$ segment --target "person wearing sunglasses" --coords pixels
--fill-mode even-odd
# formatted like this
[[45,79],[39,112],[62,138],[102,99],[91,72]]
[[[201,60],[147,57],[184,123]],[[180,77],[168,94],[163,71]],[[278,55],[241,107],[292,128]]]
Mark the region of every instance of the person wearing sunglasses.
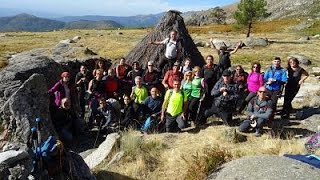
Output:
[[244,120],[241,124],[239,128],[240,132],[248,132],[251,128],[255,129],[255,136],[261,136],[263,126],[268,120],[272,115],[273,110],[272,105],[272,101],[267,97],[267,93],[268,93],[266,88],[262,86],[259,89],[256,96],[252,99],[250,101],[247,108],[248,119]]
[[255,61],[252,65],[251,71],[248,76],[247,79],[247,86],[249,93],[245,99],[242,103],[238,110],[238,113],[242,113],[242,112],[245,108],[252,98],[254,98],[257,94],[258,89],[264,84],[263,75],[261,72],[261,67],[260,63],[256,62]]

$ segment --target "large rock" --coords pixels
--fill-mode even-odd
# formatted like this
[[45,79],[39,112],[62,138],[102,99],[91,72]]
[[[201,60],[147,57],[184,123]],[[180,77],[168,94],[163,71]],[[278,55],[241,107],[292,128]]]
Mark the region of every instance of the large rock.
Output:
[[13,150],[8,150],[10,151],[1,152],[0,155],[0,164],[9,164],[9,165],[15,162],[29,157],[29,156],[28,152],[20,150],[17,151]]
[[92,169],[103,161],[109,154],[112,150],[114,146],[119,138],[120,137],[118,133],[111,133],[113,134],[109,134],[104,142],[100,144],[98,148],[93,152],[84,159],[86,160],[84,160],[89,167],[91,169]]
[[55,133],[50,119],[49,112],[49,98],[47,92],[47,82],[44,76],[39,74],[34,74],[27,80],[23,84],[9,99],[3,106],[0,111],[3,113],[3,116],[8,127],[12,128],[12,136],[11,143],[20,142],[25,144],[28,142],[28,138],[30,134],[30,131],[33,126],[36,126],[35,119],[39,118],[43,119],[42,124],[43,129],[41,132],[42,139],[46,139],[50,135],[54,135]]
[[15,55],[13,58],[9,59],[9,65],[0,71],[0,107],[4,106],[3,105],[14,92],[34,73],[43,74],[46,82],[47,88],[51,87],[59,78],[60,74],[62,71],[61,65],[56,62],[52,59],[47,56],[48,51],[45,49],[36,49],[29,51],[25,52]]
[[305,65],[311,65],[312,64],[311,60],[307,57],[303,55],[299,55],[298,54],[294,55],[289,55],[287,59],[290,59],[288,58],[292,57],[296,58],[299,62],[300,64]]
[[312,74],[314,74],[316,76],[320,76],[320,67],[312,67]]
[[268,45],[268,39],[264,38],[257,38],[249,37],[247,38],[243,41],[243,42],[245,46],[252,47],[260,46],[264,47]]
[[292,180],[299,179],[318,180],[320,176],[320,169],[317,169],[309,165],[296,160],[295,160],[280,156],[255,156],[251,157],[244,157],[227,163],[223,165],[221,171],[211,174],[208,179],[211,180],[215,179],[216,180],[245,180],[268,179],[276,179],[280,180],[285,179]]
[[[312,113],[311,116],[306,119],[305,119],[302,121],[301,122],[303,126],[307,129],[311,131],[316,132],[318,131],[318,126],[320,126],[320,110],[316,109],[314,109],[314,111],[309,113]],[[305,113],[307,113],[306,111]]]
[[229,40],[215,39],[213,39],[212,42],[214,45],[216,49],[220,49],[222,47],[231,47],[232,46]]

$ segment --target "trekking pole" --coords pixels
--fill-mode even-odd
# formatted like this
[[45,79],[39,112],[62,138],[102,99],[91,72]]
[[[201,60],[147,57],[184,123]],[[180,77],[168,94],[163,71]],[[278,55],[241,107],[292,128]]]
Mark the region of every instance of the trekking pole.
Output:
[[196,121],[200,121],[199,118],[201,108],[202,102],[200,99],[199,103],[196,115]]
[[96,146],[97,140],[98,140],[101,129],[103,121],[104,120],[100,120],[100,121],[97,134],[95,140],[93,147],[94,149]]
[[42,142],[41,137],[41,118],[36,118],[36,121],[35,119],[37,126],[37,143],[39,147],[37,149],[37,153],[39,153],[39,171],[40,169],[39,176],[39,180],[41,180],[44,178],[41,178],[46,176],[46,173],[42,170],[44,170],[43,167],[43,162],[41,149],[40,145],[41,147],[41,140]]

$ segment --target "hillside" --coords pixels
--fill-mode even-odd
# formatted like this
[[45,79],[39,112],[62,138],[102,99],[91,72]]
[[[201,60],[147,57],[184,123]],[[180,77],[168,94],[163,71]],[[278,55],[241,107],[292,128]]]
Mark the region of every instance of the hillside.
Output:
[[[320,9],[320,0],[266,0],[267,4],[267,9],[270,15],[266,20],[273,20],[287,18],[315,18],[320,15],[319,7]],[[215,9],[211,8],[209,9],[191,13],[186,12],[185,20],[187,24],[194,25],[205,25],[210,24],[216,20],[210,17],[210,13]],[[221,7],[226,13],[226,23],[232,23],[235,21],[232,17],[233,12],[237,9],[237,4],[239,3],[235,3],[222,7]],[[199,23],[193,23],[197,21]]]
[[66,22],[76,21],[83,20],[96,21],[109,20],[114,21],[124,26],[125,27],[145,27],[154,26],[159,20],[163,15],[165,13],[161,13],[157,14],[144,15],[130,16],[126,16],[128,17],[122,16],[96,16],[92,15],[82,16],[68,16],[54,19],[56,20]]
[[62,29],[65,25],[65,23],[54,20],[53,20],[42,18],[27,14],[19,14],[19,15],[7,17],[0,17],[0,31],[51,31],[57,29]]
[[78,20],[80,21],[76,21],[70,22],[65,25],[65,29],[103,29],[114,28],[118,28],[123,27],[122,25],[114,21],[108,20],[96,21],[82,20]]

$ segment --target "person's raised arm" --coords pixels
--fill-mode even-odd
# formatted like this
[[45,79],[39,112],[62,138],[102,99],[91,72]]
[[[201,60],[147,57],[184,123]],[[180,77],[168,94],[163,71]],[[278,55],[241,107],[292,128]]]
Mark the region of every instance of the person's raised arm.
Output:
[[219,49],[216,49],[218,48],[214,45],[213,40],[213,38],[210,38],[210,42],[212,49],[216,50],[217,54],[219,54]]
[[236,47],[232,52],[231,50],[230,54],[235,54],[241,46],[242,42],[241,40],[240,42],[238,42]]

